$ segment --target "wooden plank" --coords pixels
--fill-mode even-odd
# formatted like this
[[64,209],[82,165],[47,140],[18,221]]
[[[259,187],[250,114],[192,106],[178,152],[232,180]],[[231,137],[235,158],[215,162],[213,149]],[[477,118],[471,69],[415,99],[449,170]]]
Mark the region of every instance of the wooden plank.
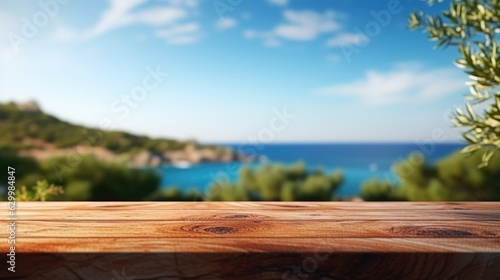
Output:
[[[354,209],[350,210],[334,210],[330,209],[322,210],[301,209],[293,210],[268,210],[254,209],[216,210],[212,209],[194,210],[189,209],[183,210],[166,210],[158,209],[148,210],[142,209],[132,210],[117,208],[101,208],[92,210],[86,209],[68,209],[41,211],[37,209],[27,209],[21,208],[15,213],[19,221],[30,221],[34,220],[43,221],[67,221],[80,220],[84,221],[119,220],[139,220],[186,221],[205,220],[209,221],[232,220],[260,220],[264,221],[297,220],[319,220],[342,221],[350,220],[383,221],[403,220],[416,221],[442,221],[446,220],[465,221],[500,221],[500,210],[442,210],[438,211],[425,209],[369,210]],[[8,220],[8,215],[0,216],[0,220]]]
[[19,254],[19,263],[16,267],[17,271],[13,274],[4,269],[0,270],[0,279],[63,279],[67,280],[98,279],[130,280],[135,279],[223,279],[254,280],[258,279],[271,280],[280,279],[297,280],[316,279],[320,280],[341,279],[385,279],[389,280],[438,279],[467,279],[497,280],[500,273],[500,255],[484,253],[456,253],[450,254],[424,253],[336,253],[325,255],[310,253],[224,253],[208,254],[186,253],[131,253],[83,253],[69,254],[51,253],[49,254]]
[[[424,238],[494,238],[500,236],[500,221],[470,221],[466,223],[459,221],[337,221],[312,220],[286,221],[261,221],[257,220],[227,221],[146,221],[142,220],[126,221],[104,220],[106,221],[29,221],[17,223],[17,233],[19,238],[27,237],[144,237],[156,238],[161,237],[218,237],[222,238],[231,237],[302,237],[306,238],[317,237],[334,237],[411,238],[415,237]],[[3,238],[7,237],[7,232],[3,231],[0,235]]]
[[[173,202],[36,202],[17,204],[16,239],[16,279],[264,279],[496,279],[500,273],[500,203],[494,202],[477,203],[473,202],[417,203],[400,202],[388,203],[342,202],[297,202],[287,203],[269,202],[193,203]],[[7,242],[0,242],[0,248],[5,264],[5,252],[9,250]],[[9,279],[13,276],[4,269],[0,271],[0,278]],[[7,210],[0,219],[4,223],[8,222]],[[0,230],[0,239],[6,239],[8,233]],[[5,202],[0,207],[8,208]]]
[[[274,210],[283,209],[289,210],[304,209],[310,209],[317,210],[321,209],[344,210],[354,210],[352,209],[365,210],[374,209],[381,210],[385,209],[390,210],[412,209],[443,210],[500,210],[500,202],[20,202],[16,204],[18,209],[37,209],[45,211],[52,210],[86,209],[91,210],[107,209],[140,210],[138,209],[147,210],[181,210],[190,209],[194,210],[211,209],[223,210],[248,209]],[[7,208],[6,202],[1,202],[0,207]]]
[[[392,253],[427,252],[432,253],[469,252],[500,252],[500,238],[274,238],[270,237],[264,238],[153,238],[146,237],[128,238],[105,237],[67,238],[49,237],[45,238],[19,237],[17,252],[21,253],[48,252],[108,252],[139,253],[143,252],[200,253],[270,253],[274,252],[287,253],[302,253],[313,252],[322,253],[341,252]],[[7,243],[3,241],[0,245],[1,252],[7,250]]]

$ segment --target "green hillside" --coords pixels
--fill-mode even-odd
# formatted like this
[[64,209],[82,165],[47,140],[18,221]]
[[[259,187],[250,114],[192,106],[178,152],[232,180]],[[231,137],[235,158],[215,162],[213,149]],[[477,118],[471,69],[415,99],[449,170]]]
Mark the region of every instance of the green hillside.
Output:
[[28,139],[36,139],[53,145],[58,148],[66,148],[78,145],[87,145],[103,147],[115,153],[132,152],[138,148],[160,153],[170,150],[177,150],[185,147],[187,143],[171,139],[154,139],[144,136],[139,136],[120,131],[109,131],[86,127],[66,122],[39,110],[29,110],[21,108],[19,105],[11,102],[0,104],[0,141],[0,149],[16,150],[33,148],[33,141],[24,141]]

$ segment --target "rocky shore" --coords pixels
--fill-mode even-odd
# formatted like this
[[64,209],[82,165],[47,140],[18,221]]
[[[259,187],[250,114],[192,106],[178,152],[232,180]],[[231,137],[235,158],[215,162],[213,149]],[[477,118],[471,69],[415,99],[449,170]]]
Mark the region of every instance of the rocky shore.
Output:
[[40,161],[53,157],[67,157],[91,155],[101,160],[113,162],[125,162],[136,167],[155,167],[165,165],[187,165],[212,162],[213,163],[221,163],[238,161],[239,162],[250,162],[250,158],[237,153],[232,149],[221,147],[205,147],[192,144],[186,145],[185,149],[167,151],[163,153],[156,153],[148,150],[132,153],[125,153],[117,154],[102,147],[82,146],[77,146],[69,148],[57,148],[51,144],[42,142],[37,140],[34,140],[29,142],[33,148],[21,151],[21,155],[32,157]]
[[175,165],[192,164],[204,163],[209,162],[215,163],[234,162],[232,161],[246,162],[250,161],[250,158],[235,152],[231,149],[219,147],[211,148],[201,147],[197,147],[194,145],[188,145],[182,150],[167,151],[162,154],[154,153],[150,151],[143,151],[130,158],[130,163],[136,166],[159,166],[169,164]]

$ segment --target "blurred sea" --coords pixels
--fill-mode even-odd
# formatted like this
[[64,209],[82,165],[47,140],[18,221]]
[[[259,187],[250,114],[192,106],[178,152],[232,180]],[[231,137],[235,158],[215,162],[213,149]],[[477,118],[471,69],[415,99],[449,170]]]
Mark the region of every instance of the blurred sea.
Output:
[[[291,164],[300,160],[304,161],[309,169],[320,167],[326,172],[341,170],[344,175],[344,182],[337,193],[344,198],[358,194],[362,183],[372,178],[396,178],[390,167],[396,162],[405,159],[411,152],[420,152],[426,156],[427,162],[432,163],[464,147],[464,144],[457,143],[437,144],[397,144],[393,143],[387,144],[366,144],[273,144],[260,146],[261,149],[254,149],[254,155],[271,163]],[[170,166],[166,166],[159,168],[162,178],[162,187],[176,186],[184,190],[195,188],[204,192],[211,182],[220,176],[225,177],[234,182],[238,176],[238,169],[243,165],[239,163],[204,163],[181,168]],[[251,150],[254,146],[232,144],[223,146],[233,147],[237,152],[240,147],[245,151]],[[251,165],[255,167],[263,163],[252,163]]]

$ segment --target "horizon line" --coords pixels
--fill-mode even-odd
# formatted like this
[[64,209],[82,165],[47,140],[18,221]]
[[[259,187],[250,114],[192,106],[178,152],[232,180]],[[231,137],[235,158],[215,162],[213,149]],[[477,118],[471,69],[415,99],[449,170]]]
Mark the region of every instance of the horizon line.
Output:
[[467,142],[455,141],[444,142],[430,141],[422,141],[418,142],[414,141],[413,142],[407,141],[286,141],[267,143],[252,143],[244,141],[239,142],[237,141],[200,141],[197,143],[204,145],[224,145],[222,144],[231,145],[247,144],[250,145],[254,144],[261,145],[294,145],[292,144],[301,145],[311,145],[334,144],[361,144],[359,145],[368,144],[409,144],[413,145],[426,144],[433,144],[437,145],[444,144],[448,144],[467,145]]

